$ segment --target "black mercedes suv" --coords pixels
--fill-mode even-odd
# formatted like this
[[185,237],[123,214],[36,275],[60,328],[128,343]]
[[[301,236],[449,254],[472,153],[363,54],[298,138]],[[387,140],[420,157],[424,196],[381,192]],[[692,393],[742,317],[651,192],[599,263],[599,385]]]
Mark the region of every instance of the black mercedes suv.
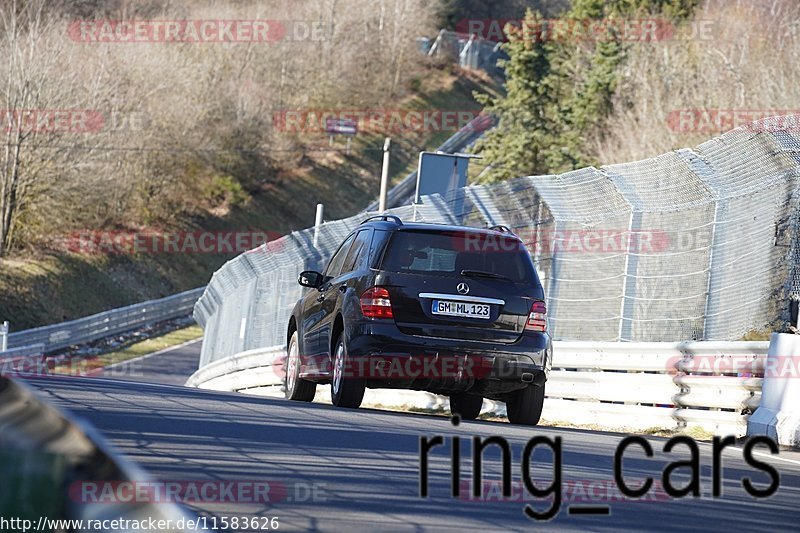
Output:
[[548,333],[543,289],[524,243],[506,227],[498,226],[488,229],[421,223],[405,223],[390,214],[370,217],[345,239],[323,272],[303,271],[297,281],[309,289],[293,308],[287,331],[286,398],[311,402],[318,384],[330,383],[332,400],[335,406],[359,407],[366,388],[400,388],[428,391],[449,396],[451,411],[468,420],[478,417],[484,398],[505,402],[510,423],[537,425],[544,401],[545,382],[551,365],[552,343]]

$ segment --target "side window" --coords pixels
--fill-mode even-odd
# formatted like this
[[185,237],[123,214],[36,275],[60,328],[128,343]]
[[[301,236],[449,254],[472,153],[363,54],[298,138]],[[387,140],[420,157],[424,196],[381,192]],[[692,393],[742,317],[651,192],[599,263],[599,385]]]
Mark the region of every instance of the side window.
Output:
[[367,229],[358,232],[354,242],[349,252],[345,261],[341,272],[344,273],[355,271],[366,267],[369,253],[371,230]]
[[378,267],[377,263],[381,256],[385,247],[388,237],[389,232],[382,230],[376,230],[373,233],[369,259],[369,267]]
[[347,238],[334,255],[330,261],[323,275],[333,278],[337,277],[340,274],[342,266],[352,243],[355,237],[354,233]]

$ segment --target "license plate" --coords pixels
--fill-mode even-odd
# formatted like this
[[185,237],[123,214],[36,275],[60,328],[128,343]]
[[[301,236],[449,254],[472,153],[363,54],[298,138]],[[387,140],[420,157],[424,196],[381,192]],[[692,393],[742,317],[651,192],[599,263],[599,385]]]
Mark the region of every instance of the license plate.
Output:
[[438,300],[432,301],[432,313],[436,315],[440,315],[464,317],[484,319],[489,319],[491,309],[489,304],[480,304],[465,302],[461,302]]

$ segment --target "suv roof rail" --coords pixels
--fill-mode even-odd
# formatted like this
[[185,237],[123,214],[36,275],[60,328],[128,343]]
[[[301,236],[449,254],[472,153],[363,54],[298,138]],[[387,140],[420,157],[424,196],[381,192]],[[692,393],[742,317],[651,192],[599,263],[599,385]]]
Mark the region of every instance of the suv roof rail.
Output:
[[497,231],[503,233],[508,233],[513,235],[514,234],[512,230],[507,226],[503,225],[494,225],[488,228],[490,230]]
[[378,219],[384,221],[390,221],[390,220],[399,225],[403,225],[402,220],[398,217],[394,215],[389,215],[384,214],[380,215],[374,215],[369,217],[361,222],[362,225],[373,220]]

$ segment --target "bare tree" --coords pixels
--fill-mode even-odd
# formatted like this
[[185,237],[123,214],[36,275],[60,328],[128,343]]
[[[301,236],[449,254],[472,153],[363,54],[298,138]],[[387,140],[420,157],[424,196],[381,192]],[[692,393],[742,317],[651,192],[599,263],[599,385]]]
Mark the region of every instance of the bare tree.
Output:
[[[197,0],[191,3],[151,0],[145,3],[84,1],[76,3],[41,0],[7,0],[0,9],[0,52],[6,63],[0,74],[0,107],[5,109],[0,165],[0,254],[67,230],[91,227],[140,227],[153,224],[183,224],[187,215],[200,214],[207,208],[219,213],[217,189],[231,185],[252,193],[275,177],[280,167],[293,168],[305,140],[271,128],[273,113],[292,108],[354,109],[386,106],[403,94],[403,82],[421,70],[425,57],[415,51],[415,36],[432,32],[433,12],[425,0],[346,0],[274,2]],[[73,17],[231,20],[268,19],[288,21],[290,33],[276,43],[119,43],[81,42],[67,32]],[[67,110],[99,114],[104,121],[101,128],[57,133],[30,123],[26,116]],[[143,127],[132,128],[128,116],[144,117]],[[303,25],[323,30],[303,34]]]
[[[695,145],[747,121],[747,116],[795,110],[800,99],[800,72],[796,67],[800,59],[800,8],[794,0],[771,0],[763,2],[731,2],[724,0],[707,0],[699,9],[694,19],[677,33],[676,40],[638,43],[631,53],[617,93],[615,110],[602,134],[594,140],[598,160],[612,162],[640,159],[671,149]],[[681,112],[687,117],[684,125],[675,120]],[[692,124],[692,112],[697,120]],[[730,120],[738,112],[738,119]]]
[[51,104],[64,102],[62,90],[67,86],[62,83],[53,83],[53,77],[64,62],[63,45],[51,39],[52,24],[45,12],[45,1],[19,2],[14,0],[0,14],[0,21],[3,41],[0,46],[7,63],[0,79],[5,112],[3,124],[5,136],[0,165],[0,256],[4,253],[14,237],[20,216],[32,199],[47,192],[48,188],[42,177],[42,170],[47,167],[47,162],[58,156],[59,148],[54,147],[49,157],[40,158],[30,157],[27,148],[33,145],[46,125],[37,123],[39,114],[56,109]]

